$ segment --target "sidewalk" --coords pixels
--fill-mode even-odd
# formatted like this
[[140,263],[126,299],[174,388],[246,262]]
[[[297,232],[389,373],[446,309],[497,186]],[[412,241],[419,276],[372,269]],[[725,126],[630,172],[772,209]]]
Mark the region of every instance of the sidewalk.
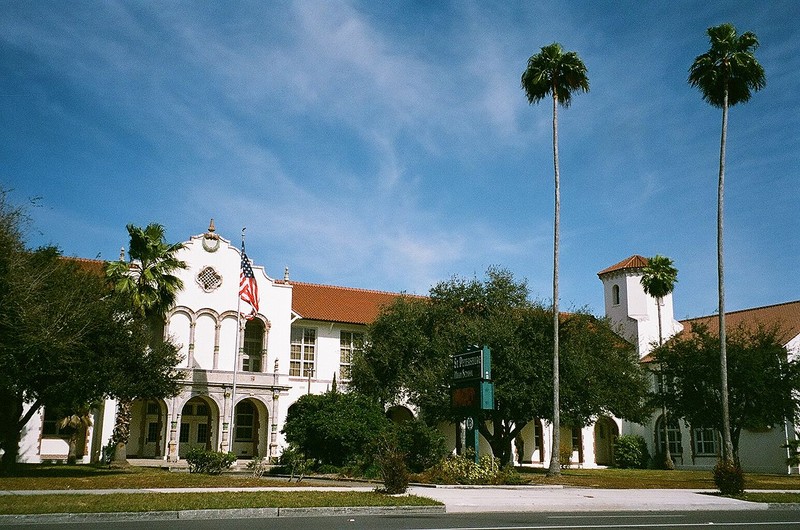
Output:
[[415,486],[408,489],[410,493],[439,500],[445,504],[447,513],[480,512],[534,512],[639,511],[674,510],[753,510],[768,509],[768,504],[755,503],[711,495],[715,490],[647,489],[633,490],[543,486],[485,487],[462,487],[440,486],[433,488]]

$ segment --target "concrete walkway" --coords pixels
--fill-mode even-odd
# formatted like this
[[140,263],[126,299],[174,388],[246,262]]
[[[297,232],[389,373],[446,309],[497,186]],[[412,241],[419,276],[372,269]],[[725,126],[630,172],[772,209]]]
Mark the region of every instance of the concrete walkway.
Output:
[[527,487],[523,486],[505,487],[441,487],[431,488],[414,486],[409,489],[410,493],[435,499],[445,503],[447,513],[480,512],[571,512],[605,511],[708,510],[754,510],[767,509],[769,505],[732,499],[710,494],[714,490],[648,489],[602,489],[567,487]]

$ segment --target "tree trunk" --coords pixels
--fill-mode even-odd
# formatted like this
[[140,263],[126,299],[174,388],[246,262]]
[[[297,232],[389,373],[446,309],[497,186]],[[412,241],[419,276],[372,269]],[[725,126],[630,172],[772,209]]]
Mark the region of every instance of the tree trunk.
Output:
[[68,443],[69,448],[68,452],[67,465],[75,465],[77,460],[77,455],[76,457],[77,449],[78,429],[77,426],[70,435]]
[[553,90],[553,147],[555,202],[554,209],[554,249],[553,272],[553,325],[554,329],[553,370],[553,434],[550,465],[547,476],[560,476],[560,408],[559,377],[559,277],[559,239],[560,217],[560,183],[558,149],[558,121],[557,116],[558,96],[554,85]]
[[18,425],[21,412],[21,408],[14,399],[9,399],[0,406],[0,448],[4,451],[0,465],[0,476],[13,474],[17,464],[17,460],[19,452],[20,432]]
[[719,315],[720,361],[721,395],[723,422],[723,439],[724,445],[723,458],[726,463],[734,464],[734,451],[731,436],[728,391],[726,340],[725,309],[724,266],[723,238],[724,216],[724,190],[725,156],[728,113],[728,90],[726,85],[724,95],[720,155],[718,191],[717,239],[718,271]]
[[[674,463],[670,452],[668,432],[668,420],[666,406],[663,395],[666,391],[666,379],[662,369],[661,375],[662,411],[665,446],[664,461],[663,463],[666,470],[674,470]],[[659,335],[659,346],[663,346],[662,315],[661,306],[662,298],[656,298],[657,306],[658,325]]]
[[129,466],[127,459],[127,450],[126,446],[128,442],[130,433],[131,409],[132,404],[129,400],[119,399],[114,430],[112,436],[112,442],[114,445],[114,456],[110,465],[117,467],[125,467]]

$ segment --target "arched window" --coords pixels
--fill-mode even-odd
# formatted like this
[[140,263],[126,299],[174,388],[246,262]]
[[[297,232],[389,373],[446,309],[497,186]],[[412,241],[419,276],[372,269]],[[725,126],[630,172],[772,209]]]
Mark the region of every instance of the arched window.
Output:
[[248,321],[245,327],[244,334],[244,349],[242,363],[242,370],[248,372],[260,372],[262,365],[262,353],[264,346],[264,337],[265,331],[264,324],[256,319]]
[[[669,441],[669,448],[672,457],[680,456],[682,454],[681,433],[677,419],[673,417],[669,417],[667,424],[667,434]],[[665,453],[664,428],[664,417],[663,415],[658,418],[656,425],[656,442],[659,453]]]
[[616,284],[612,286],[612,304],[615,305],[619,305],[620,303],[620,290],[619,285]]

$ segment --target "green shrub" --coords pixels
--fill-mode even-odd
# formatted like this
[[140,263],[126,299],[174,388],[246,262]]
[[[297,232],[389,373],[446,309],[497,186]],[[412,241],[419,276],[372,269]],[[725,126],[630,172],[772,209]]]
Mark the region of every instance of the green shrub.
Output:
[[204,473],[212,475],[219,475],[224,469],[229,469],[236,460],[236,456],[230,452],[224,453],[222,452],[208,451],[204,449],[195,447],[188,451],[186,457],[190,473]]
[[328,464],[341,467],[352,463],[363,455],[366,447],[384,431],[390,427],[390,422],[385,416],[383,407],[375,401],[358,394],[330,391],[323,394],[308,394],[301,397],[289,407],[283,430],[287,442],[302,451],[305,456],[319,464]]
[[488,455],[482,456],[477,464],[469,453],[465,456],[459,455],[450,455],[428,470],[425,475],[428,480],[435,483],[450,484],[490,484],[494,485],[519,483],[521,480],[517,472],[510,466],[501,469],[498,459]]
[[253,477],[258,478],[262,478],[265,473],[268,472],[271,467],[269,464],[269,461],[260,457],[256,457],[247,464],[247,469],[252,471]]
[[713,471],[713,475],[715,484],[719,490],[724,495],[737,495],[743,493],[744,489],[744,474],[740,466],[736,464],[731,464],[721,460],[718,462]]
[[620,468],[638,468],[643,469],[647,467],[650,458],[646,442],[642,436],[638,435],[622,435],[615,441],[614,448],[614,453],[615,465]]
[[314,460],[307,458],[301,450],[290,444],[282,453],[280,457],[279,462],[283,469],[288,470],[290,475],[289,482],[296,476],[299,483],[305,475],[314,467]]
[[434,427],[430,427],[420,420],[415,419],[392,426],[395,431],[398,448],[405,456],[405,463],[411,472],[418,473],[437,464],[447,455],[447,451],[445,439],[441,432]]
[[385,448],[381,454],[376,458],[380,469],[384,484],[384,492],[390,494],[401,494],[406,492],[410,478],[408,469],[406,465],[406,456],[397,446],[390,446]]

